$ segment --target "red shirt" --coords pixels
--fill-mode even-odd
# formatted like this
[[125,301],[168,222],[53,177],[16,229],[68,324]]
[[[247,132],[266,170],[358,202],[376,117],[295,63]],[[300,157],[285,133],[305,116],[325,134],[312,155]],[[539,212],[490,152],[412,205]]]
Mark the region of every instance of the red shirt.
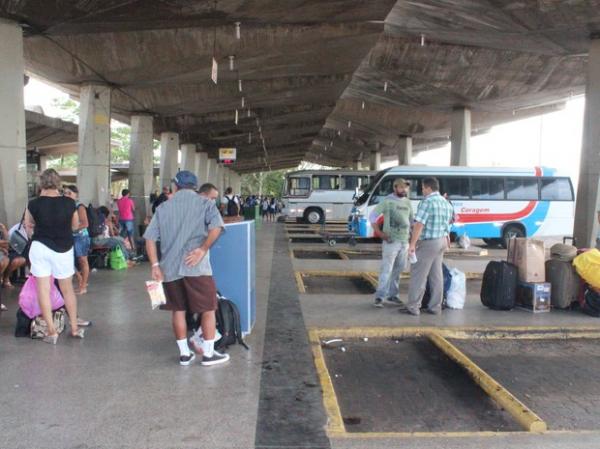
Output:
[[117,200],[117,205],[119,212],[119,220],[134,220],[134,211],[135,207],[132,199],[128,197],[123,197]]

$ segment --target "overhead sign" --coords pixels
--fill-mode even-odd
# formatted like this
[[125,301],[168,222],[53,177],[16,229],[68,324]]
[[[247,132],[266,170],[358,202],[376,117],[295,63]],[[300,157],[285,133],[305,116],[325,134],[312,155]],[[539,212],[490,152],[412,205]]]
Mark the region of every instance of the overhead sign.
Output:
[[219,162],[220,162],[226,165],[229,165],[234,163],[236,159],[236,155],[237,153],[236,148],[220,148],[219,151]]
[[213,56],[212,61],[211,80],[216,84],[217,84],[218,72],[218,64],[215,58]]

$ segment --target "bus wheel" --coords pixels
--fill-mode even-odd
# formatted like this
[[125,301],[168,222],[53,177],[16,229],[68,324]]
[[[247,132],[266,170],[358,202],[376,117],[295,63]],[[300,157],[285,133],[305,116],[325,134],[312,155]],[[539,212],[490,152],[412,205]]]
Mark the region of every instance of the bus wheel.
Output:
[[504,228],[502,236],[502,248],[507,249],[509,239],[514,238],[520,238],[525,237],[525,233],[522,227],[518,225],[509,225]]
[[322,223],[323,219],[323,214],[321,210],[317,208],[309,208],[305,213],[305,219],[308,223],[313,224],[317,224]]

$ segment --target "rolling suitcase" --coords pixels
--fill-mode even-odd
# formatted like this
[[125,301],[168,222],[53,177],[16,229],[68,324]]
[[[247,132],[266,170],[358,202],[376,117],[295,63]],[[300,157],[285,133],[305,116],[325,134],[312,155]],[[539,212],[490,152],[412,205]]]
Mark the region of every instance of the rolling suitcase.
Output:
[[488,263],[484,272],[480,296],[482,302],[485,306],[495,310],[509,310],[515,307],[516,292],[518,281],[518,270],[516,266],[507,262],[501,261],[492,261]]
[[546,281],[551,283],[551,303],[553,307],[562,309],[569,308],[573,302],[577,302],[580,285],[580,279],[573,265],[569,262],[556,259],[551,259],[545,262],[546,276]]

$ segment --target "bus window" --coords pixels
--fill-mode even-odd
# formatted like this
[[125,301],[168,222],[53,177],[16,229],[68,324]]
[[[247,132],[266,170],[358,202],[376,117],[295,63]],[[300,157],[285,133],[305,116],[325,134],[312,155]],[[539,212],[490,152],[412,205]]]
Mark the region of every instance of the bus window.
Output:
[[335,175],[314,175],[312,179],[312,186],[313,190],[339,190],[339,176]]
[[472,199],[477,200],[504,200],[504,178],[491,178],[472,178],[471,183]]
[[365,187],[368,183],[368,176],[348,175],[341,175],[341,190],[354,190],[358,187],[360,189]]
[[541,200],[568,201],[573,201],[573,193],[570,181],[568,178],[549,178],[541,180]]
[[393,183],[395,179],[401,177],[410,183],[409,193],[408,197],[412,200],[422,199],[421,185],[420,178],[415,178],[399,176],[388,176],[384,178],[376,188],[370,200],[370,204],[377,204],[384,198],[393,192]]
[[288,180],[288,192],[290,196],[305,196],[309,195],[310,191],[310,177],[290,177]]
[[528,178],[506,178],[506,200],[538,200],[539,195],[537,178],[530,177]]
[[456,177],[446,177],[440,178],[440,194],[448,194],[448,198],[457,200],[470,198],[470,191],[469,178],[463,177]]

